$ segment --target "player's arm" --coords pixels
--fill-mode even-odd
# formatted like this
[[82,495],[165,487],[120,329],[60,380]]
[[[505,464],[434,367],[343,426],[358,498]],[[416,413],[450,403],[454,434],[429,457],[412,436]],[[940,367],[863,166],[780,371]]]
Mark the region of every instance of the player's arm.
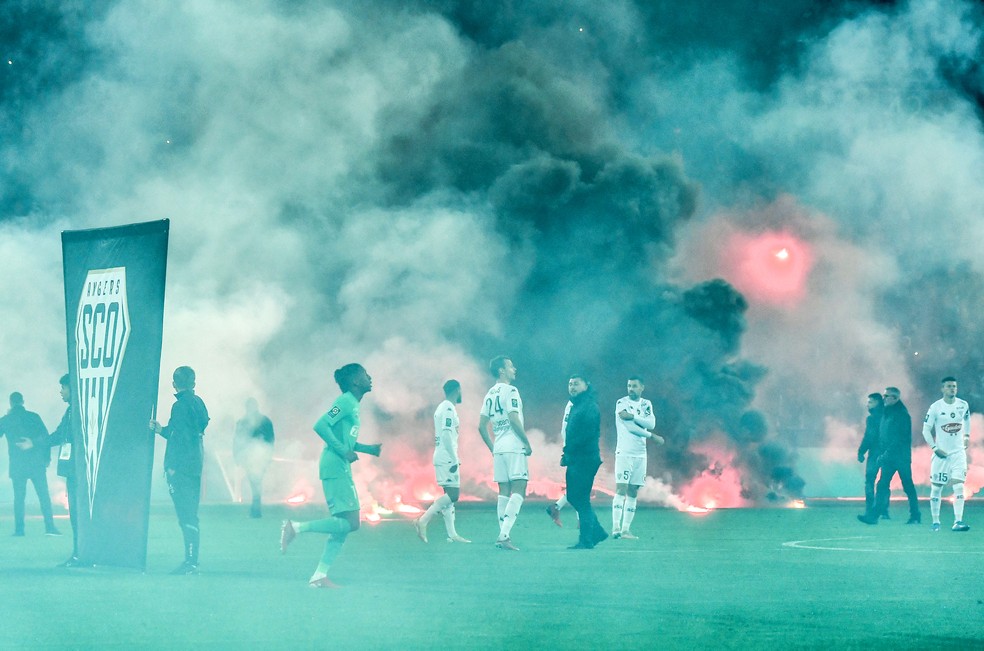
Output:
[[531,455],[532,449],[523,424],[518,411],[510,411],[508,415],[510,422],[515,433],[522,443],[524,447],[526,455]]
[[381,443],[373,444],[364,444],[356,442],[354,446],[354,452],[369,454],[373,456],[379,457],[381,453]]
[[490,421],[489,417],[483,412],[480,416],[478,429],[480,435],[491,453],[493,451],[493,444],[488,428]]
[[933,451],[935,455],[941,458],[945,458],[947,454],[937,448],[934,434],[935,428],[935,415],[931,406],[924,420],[923,431],[922,431],[924,439]]
[[963,438],[964,448],[965,450],[969,448],[970,436],[970,410],[968,405],[964,413],[963,426],[963,430],[964,434]]
[[634,417],[633,422],[640,426],[646,430],[653,430],[656,425],[656,420],[655,415],[652,409],[651,404],[647,403],[645,409],[645,413]]

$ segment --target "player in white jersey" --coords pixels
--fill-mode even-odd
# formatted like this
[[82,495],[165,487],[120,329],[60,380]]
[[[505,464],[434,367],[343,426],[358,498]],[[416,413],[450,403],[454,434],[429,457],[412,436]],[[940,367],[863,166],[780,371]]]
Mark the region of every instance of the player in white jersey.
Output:
[[[561,510],[569,504],[566,491],[554,502],[546,507],[546,511],[554,523],[559,527],[563,526],[560,517]],[[566,441],[566,430],[572,404],[569,400],[566,405],[560,433],[561,445],[563,446]]]
[[933,522],[932,531],[940,531],[940,502],[944,485],[950,484],[953,492],[954,523],[951,530],[958,532],[968,531],[970,527],[962,522],[965,501],[964,486],[967,473],[967,461],[966,450],[969,444],[970,426],[970,409],[967,402],[957,397],[957,380],[949,375],[941,380],[942,398],[931,405],[924,420],[923,437],[933,450],[931,466],[931,498],[930,505]]
[[432,503],[420,518],[413,522],[418,536],[423,542],[427,543],[427,525],[436,513],[441,513],[445,523],[448,542],[472,542],[457,534],[455,526],[455,504],[459,498],[460,482],[460,459],[458,454],[459,420],[455,405],[461,403],[461,388],[458,380],[447,380],[443,387],[445,399],[437,408],[434,414],[435,440],[435,451],[433,457],[437,482],[446,493]]
[[[486,395],[480,415],[479,433],[493,455],[494,474],[493,478],[499,488],[497,508],[501,528],[495,545],[501,549],[518,551],[510,538],[510,533],[523,503],[528,479],[528,457],[532,451],[524,427],[522,402],[518,390],[511,384],[516,376],[516,369],[509,357],[499,356],[490,362],[489,369],[496,382]],[[490,423],[492,428],[492,437],[488,431]]]
[[617,441],[615,462],[616,492],[612,507],[613,529],[612,538],[636,539],[630,528],[636,512],[638,490],[645,482],[647,463],[647,441],[651,439],[661,444],[665,440],[651,431],[655,426],[655,416],[651,402],[641,397],[645,387],[642,379],[638,375],[628,378],[627,387],[628,395],[618,400],[615,407]]

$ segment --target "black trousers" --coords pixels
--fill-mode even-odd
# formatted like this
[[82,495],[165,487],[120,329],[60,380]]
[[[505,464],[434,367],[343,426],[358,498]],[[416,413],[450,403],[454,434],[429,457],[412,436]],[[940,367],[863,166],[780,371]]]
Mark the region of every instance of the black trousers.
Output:
[[198,513],[201,493],[201,475],[194,475],[166,470],[165,475],[168,485],[169,492],[175,507],[179,525],[182,531],[184,542],[185,561],[198,565],[200,534]]
[[884,460],[880,468],[881,474],[876,486],[875,515],[887,514],[888,510],[891,491],[890,484],[893,477],[897,473],[901,481],[903,489],[908,499],[910,517],[919,517],[918,497],[912,478],[910,459],[894,459],[890,458]]
[[54,523],[51,503],[46,474],[46,468],[43,467],[12,478],[14,497],[14,510],[15,532],[20,534],[24,531],[26,491],[28,479],[32,482],[36,491],[47,532],[54,529]]
[[74,475],[65,477],[67,497],[68,501],[69,517],[71,525],[73,538],[73,550],[72,557],[78,557],[78,506],[76,502],[77,496],[77,483]]
[[875,504],[875,484],[880,467],[877,461],[877,456],[869,451],[865,469],[864,487],[865,489],[865,511],[869,513],[873,512]]
[[579,543],[589,546],[593,546],[608,535],[606,531],[602,528],[590,504],[590,496],[595,476],[600,466],[600,461],[590,460],[586,462],[577,461],[568,463],[566,472],[567,498],[570,503],[577,511],[580,523],[579,536]]

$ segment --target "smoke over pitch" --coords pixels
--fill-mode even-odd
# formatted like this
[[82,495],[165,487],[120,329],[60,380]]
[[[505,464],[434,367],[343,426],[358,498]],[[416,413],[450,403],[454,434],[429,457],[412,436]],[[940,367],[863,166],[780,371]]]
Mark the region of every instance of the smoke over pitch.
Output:
[[718,3],[703,13],[671,3],[530,2],[492,11],[486,3],[418,2],[382,12],[359,3],[107,3],[85,19],[38,2],[4,9],[4,24],[21,25],[3,62],[0,187],[0,269],[29,283],[0,288],[1,345],[13,354],[5,390],[21,389],[49,419],[59,410],[54,382],[63,371],[57,231],[165,217],[172,219],[164,367],[192,364],[215,418],[209,435],[215,446],[228,441],[244,396],[257,396],[289,456],[313,458],[318,445],[310,427],[335,391],[329,373],[347,361],[362,360],[376,381],[366,409],[365,436],[384,441],[384,458],[359,467],[360,479],[379,501],[416,491],[429,473],[430,415],[448,376],[461,379],[465,493],[485,490],[488,461],[474,432],[487,358],[504,351],[515,357],[541,475],[558,480],[556,439],[570,371],[589,374],[606,406],[622,395],[628,374],[643,374],[669,444],[655,455],[653,499],[671,502],[666,486],[698,503],[697,484],[741,501],[802,489],[791,448],[824,445],[829,435],[861,420],[863,395],[890,383],[901,387],[917,420],[944,373],[956,373],[973,407],[981,393],[976,331],[984,278],[976,250],[984,205],[980,4],[921,1],[885,5],[790,2],[751,13],[745,2]]

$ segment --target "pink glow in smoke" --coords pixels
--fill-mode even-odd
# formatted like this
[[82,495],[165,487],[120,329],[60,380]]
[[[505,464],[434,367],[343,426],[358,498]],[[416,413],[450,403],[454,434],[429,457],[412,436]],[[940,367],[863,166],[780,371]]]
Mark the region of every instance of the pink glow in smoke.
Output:
[[735,508],[748,506],[748,502],[742,495],[741,474],[734,464],[734,454],[724,444],[714,441],[707,441],[694,446],[694,451],[708,458],[709,462],[708,467],[681,489],[679,493],[684,502],[694,508],[687,508],[688,512],[697,514],[702,513],[701,509],[710,510],[721,508]]
[[775,305],[794,305],[805,295],[806,286],[813,263],[812,249],[807,243],[788,232],[768,232],[756,235],[736,231],[730,235],[724,250],[723,273],[730,282],[751,301]]

